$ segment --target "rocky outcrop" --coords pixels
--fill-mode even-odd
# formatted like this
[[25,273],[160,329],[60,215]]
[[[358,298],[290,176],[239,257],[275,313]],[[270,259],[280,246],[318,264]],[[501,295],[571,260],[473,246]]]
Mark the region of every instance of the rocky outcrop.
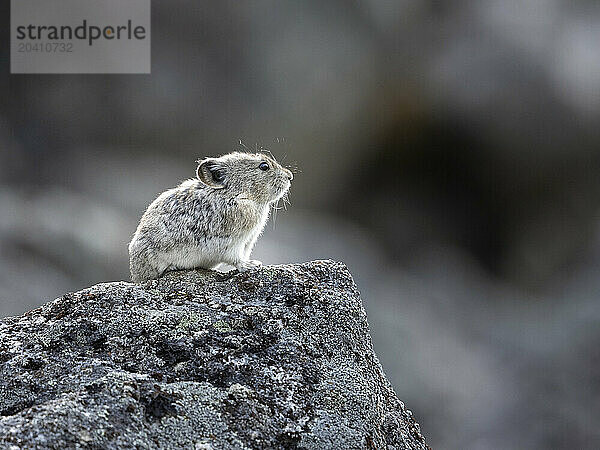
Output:
[[427,449],[417,423],[395,394],[373,351],[365,313],[351,275],[343,264],[329,261],[317,261],[303,264],[265,267],[251,272],[226,274],[203,271],[175,272],[142,285],[123,282],[105,283],[62,297],[24,315],[0,320],[0,448],[184,448],[207,449],[279,448],[336,449]]

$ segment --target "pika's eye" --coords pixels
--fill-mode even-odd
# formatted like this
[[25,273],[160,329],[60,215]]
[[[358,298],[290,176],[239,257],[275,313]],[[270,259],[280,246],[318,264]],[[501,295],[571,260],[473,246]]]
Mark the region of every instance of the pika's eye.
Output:
[[223,181],[225,177],[223,172],[220,170],[213,170],[212,173],[212,177],[215,182],[219,183]]
[[268,163],[264,162],[261,162],[259,166],[258,166],[260,170],[265,171],[269,170],[270,167],[269,167]]

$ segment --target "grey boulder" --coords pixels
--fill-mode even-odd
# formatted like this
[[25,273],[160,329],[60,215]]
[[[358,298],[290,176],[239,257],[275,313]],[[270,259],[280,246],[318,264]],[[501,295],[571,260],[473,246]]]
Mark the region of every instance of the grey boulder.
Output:
[[125,448],[258,449],[293,448],[320,449],[428,449],[417,423],[394,392],[374,354],[365,313],[357,289],[345,265],[330,261],[316,261],[303,264],[264,267],[250,272],[225,274],[201,270],[173,273],[141,285],[124,282],[104,283],[57,299],[23,315],[0,320],[0,448]]

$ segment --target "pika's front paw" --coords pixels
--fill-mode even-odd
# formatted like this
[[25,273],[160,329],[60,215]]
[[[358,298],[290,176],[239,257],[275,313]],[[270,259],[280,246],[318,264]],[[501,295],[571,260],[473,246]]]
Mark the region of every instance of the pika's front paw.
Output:
[[241,272],[257,268],[261,266],[262,266],[262,262],[258,260],[250,260],[246,261],[243,261],[236,265],[236,268]]

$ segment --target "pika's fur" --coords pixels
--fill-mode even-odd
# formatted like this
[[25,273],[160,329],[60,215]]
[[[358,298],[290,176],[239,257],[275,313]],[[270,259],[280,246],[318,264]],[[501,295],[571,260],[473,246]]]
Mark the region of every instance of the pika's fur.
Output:
[[267,155],[235,152],[216,158],[207,158],[199,162],[196,172],[198,178],[186,180],[177,187],[164,192],[153,201],[143,215],[129,246],[131,278],[133,282],[141,282],[159,277],[168,270],[199,268],[211,269],[221,263],[227,263],[242,271],[262,265],[260,261],[249,259],[250,254],[269,217],[270,207],[287,193],[293,177],[292,173]]

